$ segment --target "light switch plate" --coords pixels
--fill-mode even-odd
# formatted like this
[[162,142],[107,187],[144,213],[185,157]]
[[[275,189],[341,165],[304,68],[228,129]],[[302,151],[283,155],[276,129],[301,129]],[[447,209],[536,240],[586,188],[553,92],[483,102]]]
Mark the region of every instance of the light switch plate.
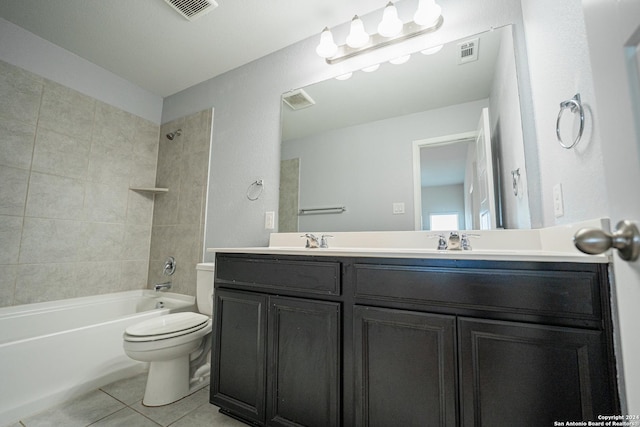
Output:
[[265,212],[265,229],[269,230],[273,230],[275,227],[275,215],[274,211],[269,211]]
[[405,206],[404,202],[394,202],[393,205],[393,213],[394,215],[399,214],[404,214],[405,212]]

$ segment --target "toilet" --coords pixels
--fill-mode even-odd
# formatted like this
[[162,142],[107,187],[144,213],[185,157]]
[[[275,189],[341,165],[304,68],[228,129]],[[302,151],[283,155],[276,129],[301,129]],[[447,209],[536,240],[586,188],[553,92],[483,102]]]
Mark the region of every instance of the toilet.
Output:
[[176,401],[208,385],[210,374],[210,354],[211,344],[213,293],[213,281],[214,263],[199,263],[197,267],[197,291],[196,300],[199,313],[191,312],[172,313],[141,322],[127,328],[123,336],[123,347],[126,354],[132,359],[143,362],[149,362],[149,369],[143,402],[144,406],[162,406]]

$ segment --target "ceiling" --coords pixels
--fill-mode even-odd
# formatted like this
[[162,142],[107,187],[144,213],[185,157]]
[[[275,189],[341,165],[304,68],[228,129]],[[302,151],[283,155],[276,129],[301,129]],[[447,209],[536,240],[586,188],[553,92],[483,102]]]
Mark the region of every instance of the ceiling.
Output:
[[356,13],[362,15],[384,7],[387,0],[217,0],[218,6],[209,13],[193,21],[188,21],[162,0],[0,0],[0,17],[5,19],[157,95],[165,97],[245,64],[319,33],[326,26],[333,27],[348,21]]

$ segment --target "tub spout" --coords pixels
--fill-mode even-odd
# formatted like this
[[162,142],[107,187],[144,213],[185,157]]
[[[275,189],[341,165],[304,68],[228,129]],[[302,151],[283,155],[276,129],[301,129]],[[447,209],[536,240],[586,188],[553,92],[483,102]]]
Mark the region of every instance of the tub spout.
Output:
[[172,287],[172,283],[170,282],[166,282],[164,283],[156,284],[154,285],[154,289],[156,292],[160,291],[164,291],[169,289]]

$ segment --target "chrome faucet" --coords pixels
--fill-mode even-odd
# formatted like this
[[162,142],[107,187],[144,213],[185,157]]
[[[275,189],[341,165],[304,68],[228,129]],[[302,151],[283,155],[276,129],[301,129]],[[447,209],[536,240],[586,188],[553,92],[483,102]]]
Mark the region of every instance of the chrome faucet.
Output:
[[432,238],[438,237],[438,243],[437,250],[471,250],[472,248],[470,242],[470,237],[480,237],[477,234],[461,233],[457,231],[451,231],[447,239],[444,234],[439,234],[428,236]]
[[480,237],[478,236],[480,235],[476,234],[463,233],[462,235],[461,233],[461,246],[462,250],[472,250],[472,247],[470,242],[470,238],[473,237]]
[[328,242],[328,238],[333,237],[332,235],[324,235],[324,233],[321,237],[320,246],[320,248],[327,248],[329,247]]
[[154,285],[154,289],[156,292],[161,291],[165,291],[171,288],[172,286],[172,282],[163,282],[165,283],[156,284]]
[[307,233],[299,237],[306,237],[306,241],[305,248],[316,248],[320,247],[320,242],[317,236],[314,235],[310,233]]
[[456,231],[454,231],[450,233],[447,246],[449,250],[460,250],[462,249],[461,244],[460,234]]

